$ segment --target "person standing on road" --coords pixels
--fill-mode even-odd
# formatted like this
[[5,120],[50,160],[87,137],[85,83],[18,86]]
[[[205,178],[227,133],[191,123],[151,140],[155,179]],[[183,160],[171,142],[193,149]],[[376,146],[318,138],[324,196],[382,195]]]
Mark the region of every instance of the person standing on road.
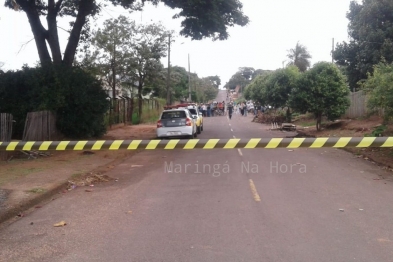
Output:
[[230,120],[232,117],[233,109],[233,105],[231,101],[228,105],[227,110],[228,108],[228,114]]
[[254,106],[254,116],[257,116],[258,114],[258,103],[255,103]]
[[247,117],[248,110],[248,106],[246,102],[244,105],[244,116]]
[[206,117],[206,108],[207,110],[206,104],[203,104],[202,107],[202,111],[203,117]]

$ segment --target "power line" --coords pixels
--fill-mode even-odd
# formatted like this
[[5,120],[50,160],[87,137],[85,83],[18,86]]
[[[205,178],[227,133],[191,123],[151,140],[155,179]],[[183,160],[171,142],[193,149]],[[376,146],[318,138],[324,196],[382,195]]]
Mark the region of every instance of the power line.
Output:
[[116,18],[114,17],[104,8],[102,8],[106,13],[114,19]]

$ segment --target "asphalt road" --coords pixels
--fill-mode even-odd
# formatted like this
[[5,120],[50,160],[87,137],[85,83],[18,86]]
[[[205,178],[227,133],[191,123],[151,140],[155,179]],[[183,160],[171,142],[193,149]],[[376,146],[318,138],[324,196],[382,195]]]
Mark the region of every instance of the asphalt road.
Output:
[[[93,192],[87,193],[84,188],[77,188],[0,231],[0,261],[187,261],[295,261],[304,262],[393,261],[393,182],[389,180],[373,180],[387,174],[375,165],[342,150],[326,149],[236,149],[215,150],[165,151],[144,151],[128,159],[106,174],[119,180],[95,186]],[[236,115],[230,120],[225,117],[205,118],[204,132],[197,138],[225,138],[284,137],[292,134],[268,130],[267,126],[250,122],[251,118]],[[54,228],[53,224],[63,220],[67,222],[66,227]],[[218,101],[224,100],[221,92]]]

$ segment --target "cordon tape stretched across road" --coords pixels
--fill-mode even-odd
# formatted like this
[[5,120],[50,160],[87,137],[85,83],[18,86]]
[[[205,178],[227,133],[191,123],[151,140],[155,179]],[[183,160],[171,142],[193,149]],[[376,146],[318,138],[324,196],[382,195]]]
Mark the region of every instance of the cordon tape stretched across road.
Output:
[[325,148],[329,147],[336,148],[356,147],[360,148],[369,147],[393,147],[393,137],[346,137],[336,138],[328,137],[324,138],[265,138],[243,139],[201,139],[179,140],[108,140],[86,141],[42,141],[4,142],[0,142],[0,151],[13,151],[24,150],[22,151],[37,150],[42,151],[55,150],[59,151],[66,150],[131,150],[144,149],[148,150],[161,149],[246,149],[264,148],[266,149],[283,148]]

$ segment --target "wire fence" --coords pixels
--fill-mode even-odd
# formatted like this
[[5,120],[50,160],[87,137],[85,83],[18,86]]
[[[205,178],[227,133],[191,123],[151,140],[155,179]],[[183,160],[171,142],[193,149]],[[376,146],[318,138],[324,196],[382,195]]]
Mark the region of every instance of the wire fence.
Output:
[[110,102],[110,108],[105,116],[105,122],[108,127],[115,124],[134,124],[155,122],[159,116],[165,104],[165,100],[161,99],[142,99],[142,105],[141,116],[139,113],[139,99],[135,98],[120,98],[115,100],[111,99]]

